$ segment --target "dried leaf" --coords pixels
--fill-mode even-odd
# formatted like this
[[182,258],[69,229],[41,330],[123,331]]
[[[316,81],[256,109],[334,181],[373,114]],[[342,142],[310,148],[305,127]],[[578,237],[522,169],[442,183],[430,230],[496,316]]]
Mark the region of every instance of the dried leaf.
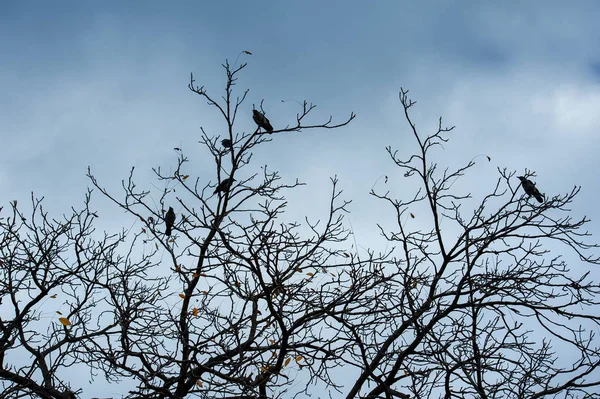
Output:
[[345,252],[342,254],[346,257],[350,257],[350,255],[346,252]]
[[331,275],[335,277],[335,274],[332,272],[330,272]]
[[159,244],[155,243],[155,246],[158,251],[158,245]]
[[310,272],[306,274],[310,277],[314,276],[314,274]]
[[49,298],[56,299],[57,295],[58,294],[55,294],[53,295]]
[[203,385],[202,381],[198,380],[197,379],[197,383],[198,387],[202,388],[203,386]]
[[291,358],[287,358],[284,363],[284,366],[288,366],[291,360]]
[[207,295],[208,295],[208,292],[206,291],[201,291],[202,294]]
[[269,370],[263,366],[261,366],[260,369],[261,371],[266,372]]
[[61,315],[63,314],[59,311],[56,311],[57,314]]
[[238,281],[235,281],[235,285],[238,287],[242,286],[240,285],[242,284]]
[[59,318],[60,323],[64,326],[70,326],[71,324],[71,322],[66,318],[63,317]]
[[175,268],[176,272],[180,272],[181,271],[181,267],[180,266],[176,266]]
[[144,218],[140,216],[140,220],[143,222],[145,222]]
[[199,308],[194,307],[192,311],[193,316],[197,317],[199,312],[198,309]]
[[269,339],[269,342],[273,344],[275,344],[275,340],[271,339]]
[[174,239],[171,239],[167,242],[172,243],[174,242]]
[[204,277],[208,277],[208,275],[204,273],[201,273],[200,276]]
[[252,55],[252,53],[246,50],[245,50],[242,52],[248,55]]
[[146,229],[144,228],[142,228],[142,232],[145,233],[146,233]]
[[193,273],[193,278],[197,278],[200,277],[200,274],[196,273]]
[[179,293],[179,297],[183,299],[185,299],[186,295],[185,297],[185,294],[181,293],[180,295]]
[[189,176],[189,175],[185,175],[181,178],[184,180],[185,180],[190,177]]
[[414,219],[415,217],[416,216],[412,213],[410,213],[410,217]]
[[295,361],[298,362],[302,360],[303,358],[303,356],[301,355],[299,355],[295,357]]

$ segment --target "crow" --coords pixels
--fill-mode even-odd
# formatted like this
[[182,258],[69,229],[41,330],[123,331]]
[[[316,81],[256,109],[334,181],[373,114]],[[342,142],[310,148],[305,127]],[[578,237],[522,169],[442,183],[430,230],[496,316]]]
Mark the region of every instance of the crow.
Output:
[[218,184],[214,192],[214,194],[222,192],[225,192],[229,190],[232,184],[235,180],[236,179],[231,178],[227,178],[223,180],[222,180],[220,184]]
[[165,216],[166,230],[165,232],[166,236],[171,236],[172,228],[174,224],[176,217],[176,216],[172,207],[169,207],[169,209]]
[[265,115],[260,112],[256,110],[253,110],[253,119],[260,129],[261,128],[262,128],[268,132],[272,132],[274,130],[270,122],[266,117]]
[[534,196],[539,203],[543,203],[543,194],[541,194],[533,182],[522,176],[517,176],[520,180],[523,188],[526,194],[530,196]]
[[229,139],[223,139],[221,142],[222,146],[226,148],[232,148],[233,146],[233,144],[231,140]]

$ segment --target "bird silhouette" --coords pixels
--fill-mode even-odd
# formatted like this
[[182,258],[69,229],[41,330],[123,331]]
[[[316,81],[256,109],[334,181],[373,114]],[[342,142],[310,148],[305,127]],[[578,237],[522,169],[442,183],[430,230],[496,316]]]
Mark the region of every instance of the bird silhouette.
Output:
[[523,188],[526,194],[530,196],[534,196],[539,203],[543,203],[543,196],[537,188],[533,182],[522,176],[517,176],[520,180]]
[[175,213],[172,207],[169,207],[169,209],[164,218],[166,225],[166,230],[165,232],[166,236],[171,236],[172,230],[176,217]]
[[265,115],[260,112],[256,110],[253,110],[253,119],[257,125],[265,130],[270,133],[274,130],[270,122],[266,117]]
[[225,192],[229,190],[232,184],[235,180],[236,179],[231,178],[227,178],[223,180],[222,180],[220,184],[218,184],[214,192],[214,194],[222,192]]
[[223,139],[221,142],[222,146],[226,148],[232,148],[233,146],[233,144],[231,140],[229,139]]

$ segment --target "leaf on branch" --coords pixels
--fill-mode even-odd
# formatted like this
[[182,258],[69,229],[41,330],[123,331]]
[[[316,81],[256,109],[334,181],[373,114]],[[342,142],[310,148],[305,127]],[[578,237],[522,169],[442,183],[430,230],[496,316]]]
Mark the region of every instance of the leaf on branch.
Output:
[[196,385],[197,383],[198,387],[202,388],[203,386],[203,385],[202,381],[198,380],[197,379]]
[[176,266],[175,269],[176,272],[181,272],[181,267],[180,266]]
[[416,216],[412,213],[410,213],[410,217],[414,219],[415,217]]
[[269,339],[269,342],[273,344],[275,344],[275,340],[271,339]]
[[55,294],[53,295],[49,298],[56,299],[57,295],[58,294]]
[[167,242],[172,243],[174,242],[174,239],[171,239]]
[[252,53],[246,50],[245,50],[242,52],[248,55],[252,55]]
[[202,294],[207,295],[208,295],[208,292],[206,291],[201,291]]
[[286,368],[289,364],[291,360],[291,358],[287,358],[284,363],[284,365]]
[[346,252],[343,252],[343,255],[348,258],[351,256]]
[[198,308],[194,307],[192,310],[192,312],[193,316],[197,317],[199,312]]
[[310,277],[313,277],[314,275],[314,274],[310,272],[306,274]]
[[277,353],[278,352],[274,351],[272,353],[272,358],[276,358],[277,357]]
[[56,311],[57,314],[61,315],[63,314],[59,311]]
[[260,370],[264,372],[268,372],[268,368],[263,367],[265,366],[260,366]]
[[204,273],[201,273],[200,276],[204,277],[208,277],[208,275]]
[[146,233],[146,229],[144,228],[142,228],[142,232],[145,233]]
[[179,293],[179,297],[183,299],[185,299],[186,295],[185,297],[185,294],[181,293],[180,295]]
[[238,287],[242,286],[240,285],[242,284],[238,281],[235,281],[235,285]]
[[185,179],[189,178],[189,175],[184,175],[182,178],[182,180],[187,180]]
[[408,370],[405,370],[404,373],[405,376],[408,376],[409,374]]
[[196,273],[193,273],[193,278],[195,279],[201,276],[199,275],[201,274]]
[[71,322],[66,318],[63,317],[59,318],[60,323],[64,326],[70,326],[71,324]]
[[297,363],[303,359],[303,356],[301,355],[299,355],[295,357],[295,360]]
[[140,220],[143,222],[145,222],[144,218],[140,216]]
[[158,249],[158,245],[156,242],[155,245],[156,249]]

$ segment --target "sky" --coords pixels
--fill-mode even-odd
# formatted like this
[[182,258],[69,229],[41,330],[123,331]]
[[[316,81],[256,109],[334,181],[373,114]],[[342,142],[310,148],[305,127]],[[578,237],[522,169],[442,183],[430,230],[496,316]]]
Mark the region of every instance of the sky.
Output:
[[[198,143],[201,127],[216,135],[224,135],[222,120],[203,100],[186,88],[191,75],[215,97],[221,96],[225,80],[222,62],[249,62],[236,85],[238,90],[251,89],[236,131],[253,132],[252,105],[264,100],[264,109],[275,128],[294,122],[296,102],[306,100],[317,105],[314,122],[332,117],[340,122],[354,111],[358,116],[349,126],[336,130],[314,130],[278,136],[255,152],[253,168],[268,164],[290,182],[298,178],[308,184],[290,196],[290,218],[310,214],[317,217],[326,213],[331,177],[337,175],[345,198],[353,200],[349,218],[360,246],[384,247],[375,224],[388,222],[394,213],[367,193],[374,186],[399,197],[406,193],[404,178],[384,150],[388,145],[409,157],[416,148],[397,96],[403,86],[417,102],[411,114],[420,132],[433,132],[441,115],[445,125],[456,126],[443,150],[434,153],[441,166],[460,166],[482,153],[491,157],[491,163],[481,156],[461,186],[480,196],[496,182],[498,168],[535,171],[538,188],[549,195],[567,192],[575,185],[584,186],[572,208],[574,217],[586,215],[593,220],[588,229],[598,237],[600,214],[597,206],[600,139],[600,27],[597,23],[600,3],[593,1],[503,1],[270,1],[259,2],[69,1],[54,2],[36,1],[0,2],[0,138],[4,155],[0,159],[0,206],[6,207],[13,199],[24,205],[32,193],[43,198],[47,209],[59,215],[81,205],[89,182],[86,174],[88,165],[102,184],[115,194],[134,165],[139,184],[160,186],[152,177],[151,167],[173,170],[177,156],[174,147],[182,147],[205,182],[216,179],[210,155]],[[100,212],[99,228],[114,232],[135,222],[97,194],[92,203]],[[384,188],[382,176],[390,177]],[[253,53],[240,56],[242,49]]]

